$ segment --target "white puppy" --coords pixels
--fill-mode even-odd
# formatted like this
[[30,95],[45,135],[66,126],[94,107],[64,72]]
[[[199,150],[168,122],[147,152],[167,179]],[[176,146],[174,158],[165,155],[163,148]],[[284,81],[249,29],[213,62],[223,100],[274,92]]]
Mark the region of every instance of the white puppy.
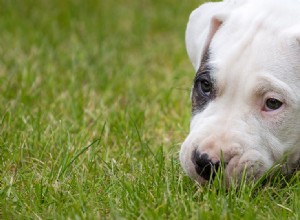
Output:
[[196,74],[191,96],[192,104],[192,116],[189,134],[182,145],[180,153],[180,160],[183,168],[188,175],[200,183],[204,183],[213,176],[221,161],[224,161],[226,181],[230,184],[232,179],[239,179],[245,170],[249,177],[258,178],[275,164],[286,158],[283,172],[290,173],[296,169],[299,163],[300,155],[300,0],[231,0],[222,2],[206,3],[192,12],[186,29],[186,45],[189,57],[194,67]]

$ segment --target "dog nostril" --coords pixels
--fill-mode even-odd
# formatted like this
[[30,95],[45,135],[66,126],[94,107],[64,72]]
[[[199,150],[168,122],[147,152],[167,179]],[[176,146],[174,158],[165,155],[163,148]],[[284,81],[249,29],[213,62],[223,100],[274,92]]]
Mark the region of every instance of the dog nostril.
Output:
[[219,162],[215,163],[212,162],[209,158],[208,154],[204,153],[205,154],[200,154],[199,152],[195,150],[193,153],[192,158],[192,162],[194,163],[196,171],[201,177],[207,180],[208,180],[211,178],[213,179],[220,165],[220,163]]

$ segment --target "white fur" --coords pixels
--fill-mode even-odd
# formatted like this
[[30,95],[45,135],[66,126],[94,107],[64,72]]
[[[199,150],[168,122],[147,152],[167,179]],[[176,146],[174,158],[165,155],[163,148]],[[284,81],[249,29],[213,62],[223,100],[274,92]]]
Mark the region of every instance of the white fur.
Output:
[[[209,46],[210,53],[210,64],[214,67],[212,74],[216,82],[217,94],[216,98],[208,104],[204,110],[194,115],[191,121],[190,132],[183,144],[180,153],[180,161],[186,173],[192,178],[202,183],[203,179],[196,173],[194,165],[191,160],[191,155],[194,149],[207,154],[214,160],[220,160],[221,154],[228,163],[226,170],[228,182],[232,176],[239,176],[245,167],[251,167],[256,177],[260,176],[273,165],[279,162],[284,156],[288,155],[286,164],[288,173],[300,158],[300,4],[300,0],[228,0],[228,1],[204,4],[192,12],[186,31],[186,47],[195,71],[199,69],[201,58]],[[276,98],[285,103],[281,109],[270,112],[261,111],[267,98]]]

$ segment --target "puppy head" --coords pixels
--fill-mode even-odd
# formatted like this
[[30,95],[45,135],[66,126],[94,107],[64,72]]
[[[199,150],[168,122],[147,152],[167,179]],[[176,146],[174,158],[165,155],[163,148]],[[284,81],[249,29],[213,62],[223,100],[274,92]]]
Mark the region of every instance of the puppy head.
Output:
[[[211,178],[222,160],[225,165],[225,173],[228,184],[232,178],[238,179],[246,168],[249,177],[257,178],[278,161],[287,153],[290,155],[286,164],[290,171],[300,157],[300,119],[300,97],[299,93],[300,87],[300,48],[299,41],[300,29],[291,33],[300,21],[299,11],[300,5],[292,1],[284,2],[271,0],[259,1],[251,1],[232,1],[204,4],[191,14],[186,33],[186,43],[188,54],[196,72],[191,95],[192,105],[192,116],[190,132],[183,144],[180,153],[180,160],[183,168],[189,176],[201,183]],[[290,16],[291,12],[296,16]]]

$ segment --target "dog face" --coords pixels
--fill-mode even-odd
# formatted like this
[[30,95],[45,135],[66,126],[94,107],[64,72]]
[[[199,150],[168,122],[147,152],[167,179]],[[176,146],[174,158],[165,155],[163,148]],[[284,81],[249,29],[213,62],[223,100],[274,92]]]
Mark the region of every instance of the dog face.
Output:
[[186,44],[188,53],[196,72],[191,95],[192,107],[192,116],[189,134],[182,145],[180,153],[180,159],[182,167],[189,176],[200,183],[204,183],[213,176],[221,161],[224,163],[226,180],[229,185],[232,180],[239,180],[245,170],[248,177],[256,178],[287,156],[284,172],[291,172],[296,167],[300,157],[300,21],[300,2],[292,0],[285,1],[275,0],[238,0],[203,4],[191,14],[186,33]]

